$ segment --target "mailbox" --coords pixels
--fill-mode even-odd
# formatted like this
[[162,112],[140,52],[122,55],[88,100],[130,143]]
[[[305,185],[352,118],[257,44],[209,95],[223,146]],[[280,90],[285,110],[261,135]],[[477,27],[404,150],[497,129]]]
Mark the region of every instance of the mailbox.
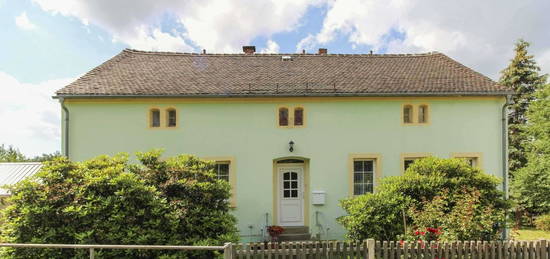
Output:
[[326,200],[326,192],[324,191],[313,191],[312,194],[312,204],[315,205],[324,205]]

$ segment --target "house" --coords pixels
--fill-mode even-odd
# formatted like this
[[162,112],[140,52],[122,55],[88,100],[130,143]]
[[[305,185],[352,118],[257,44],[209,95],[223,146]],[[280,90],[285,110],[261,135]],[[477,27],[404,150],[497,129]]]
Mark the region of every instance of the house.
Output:
[[254,46],[244,46],[244,54],[194,54],[125,50],[56,93],[63,110],[63,153],[73,160],[84,160],[100,155],[164,148],[167,155],[186,153],[217,161],[218,176],[230,182],[233,196],[231,200],[243,241],[261,240],[267,225],[283,225],[298,239],[311,235],[324,239],[340,239],[346,232],[335,220],[345,212],[339,207],[339,200],[350,196],[373,192],[382,177],[400,175],[416,159],[429,156],[462,158],[491,174],[502,177],[506,174],[506,123],[504,111],[511,91],[441,53],[409,54],[328,54],[325,48],[314,54],[256,54]]

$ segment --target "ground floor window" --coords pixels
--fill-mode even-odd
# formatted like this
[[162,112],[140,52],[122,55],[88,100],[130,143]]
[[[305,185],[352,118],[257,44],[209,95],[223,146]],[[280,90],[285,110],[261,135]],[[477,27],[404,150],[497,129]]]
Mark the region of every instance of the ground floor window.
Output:
[[402,173],[404,173],[416,160],[431,156],[433,155],[429,153],[402,153],[401,156],[401,161]]
[[367,193],[372,193],[374,190],[374,183],[375,163],[373,159],[364,160],[360,159],[355,159],[353,162],[353,195],[361,195]]
[[230,162],[228,161],[218,161],[220,162],[216,162],[215,169],[216,175],[218,179],[224,180],[229,182],[229,176],[230,172],[229,168],[230,166]]
[[451,157],[460,159],[464,160],[467,164],[473,167],[476,167],[480,168],[481,166],[482,154],[480,153],[453,153],[452,152]]

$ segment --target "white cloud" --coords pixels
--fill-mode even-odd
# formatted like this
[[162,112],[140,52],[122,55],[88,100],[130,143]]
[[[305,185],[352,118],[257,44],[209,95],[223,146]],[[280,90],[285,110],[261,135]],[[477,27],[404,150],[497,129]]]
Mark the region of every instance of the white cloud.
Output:
[[263,49],[259,52],[262,53],[279,53],[280,49],[280,47],[276,42],[272,40],[268,40],[266,44],[266,48]]
[[27,12],[22,12],[19,16],[15,17],[15,22],[17,26],[18,27],[25,30],[33,30],[37,28],[37,26],[30,21],[26,13]]
[[38,155],[44,153],[51,153],[60,149],[60,116],[61,112],[59,103],[51,98],[55,91],[70,83],[73,79],[67,79],[51,80],[36,84],[30,84],[22,83],[9,74],[0,71],[0,90],[3,94],[0,97],[0,116],[1,120],[0,135],[0,143],[13,145],[21,150],[25,155],[30,156]]
[[[296,48],[306,47],[310,48],[333,41],[337,37],[345,36],[351,44],[372,46],[375,51],[385,47],[390,52],[417,52],[440,51],[495,79],[499,76],[498,72],[506,66],[513,53],[513,44],[520,37],[533,43],[531,50],[535,55],[541,55],[550,49],[550,35],[546,25],[550,23],[550,16],[546,14],[550,7],[550,1],[538,0],[514,1],[491,0],[481,1],[475,0],[453,1],[428,0],[418,1],[392,0],[385,1],[371,0],[336,0],[329,3],[327,14],[324,19],[322,29],[316,34],[306,37],[298,44]],[[404,39],[396,39],[392,34],[402,34]]]
[[[114,35],[114,39],[128,44],[133,48],[150,49],[154,46],[159,46],[165,50],[188,51],[194,45],[209,52],[236,52],[240,51],[241,46],[249,44],[251,40],[259,36],[268,37],[275,33],[289,31],[299,26],[300,19],[311,5],[317,5],[325,0],[272,0],[260,1],[238,0],[194,0],[184,1],[162,0],[153,1],[145,0],[122,0],[118,1],[104,0],[91,1],[81,0],[33,0],[44,10],[57,14],[76,17],[86,24],[94,24],[107,30]],[[160,31],[160,19],[167,14],[174,18],[175,22],[185,29],[185,34],[169,33]]]

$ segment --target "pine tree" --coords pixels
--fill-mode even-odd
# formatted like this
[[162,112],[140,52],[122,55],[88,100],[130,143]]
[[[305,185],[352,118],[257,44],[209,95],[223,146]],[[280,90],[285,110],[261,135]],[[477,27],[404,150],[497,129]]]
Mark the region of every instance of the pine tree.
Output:
[[520,38],[515,46],[515,56],[508,67],[501,72],[500,84],[507,86],[513,89],[516,93],[512,97],[513,104],[510,105],[510,113],[508,118],[509,130],[509,165],[510,175],[512,178],[515,171],[525,166],[527,160],[525,152],[525,144],[527,141],[527,137],[523,132],[527,120],[526,115],[530,102],[534,99],[534,95],[535,91],[543,86],[546,82],[546,75],[539,75],[540,69],[536,63],[533,56],[528,54],[528,48],[530,44]]

